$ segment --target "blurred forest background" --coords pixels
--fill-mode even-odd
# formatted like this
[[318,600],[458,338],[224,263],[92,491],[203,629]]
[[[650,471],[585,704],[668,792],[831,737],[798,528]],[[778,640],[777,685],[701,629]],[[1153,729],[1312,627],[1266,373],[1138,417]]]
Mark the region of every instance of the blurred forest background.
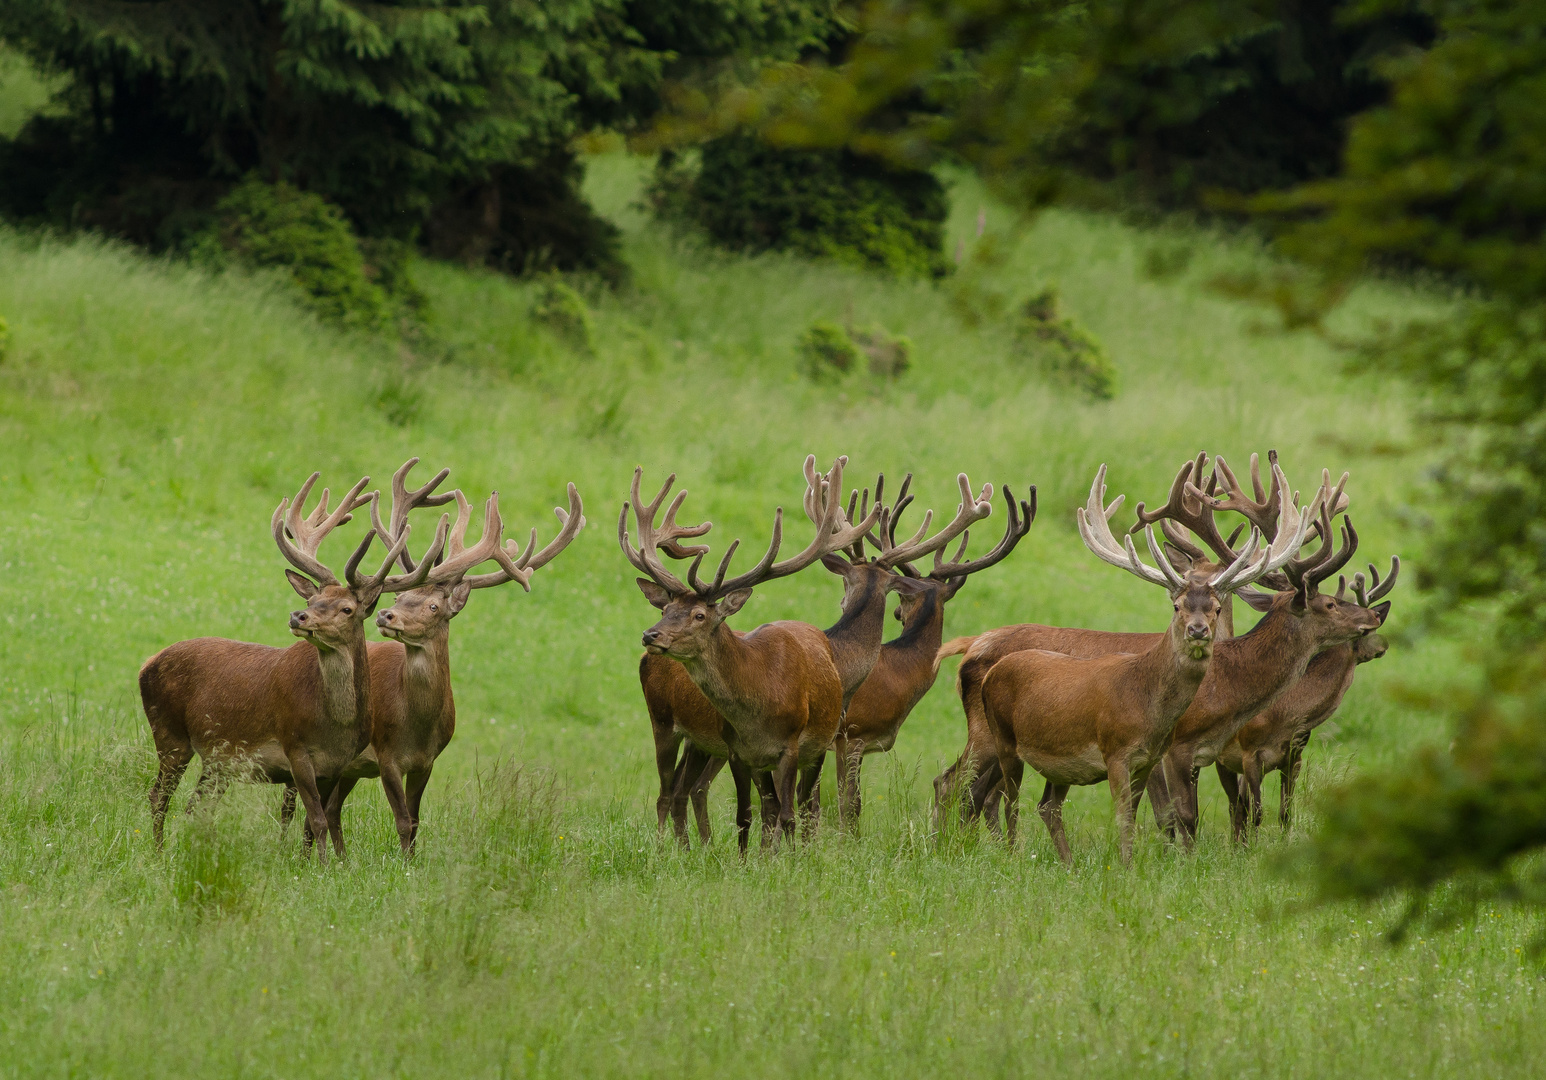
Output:
[[[1410,384],[1449,451],[1432,478],[1421,579],[1433,618],[1464,629],[1487,670],[1479,689],[1437,702],[1454,717],[1454,743],[1331,792],[1303,863],[1326,897],[1406,895],[1409,920],[1452,915],[1482,896],[1546,900],[1538,849],[1546,840],[1546,250],[1546,2],[1491,0],[1086,0],[886,0],[854,5],[807,0],[536,0],[352,3],[345,0],[10,0],[0,8],[0,215],[23,229],[98,232],[179,261],[264,268],[288,280],[324,319],[416,349],[438,349],[411,266],[424,257],[546,279],[544,319],[586,339],[578,287],[627,288],[630,271],[615,227],[588,205],[582,186],[586,152],[624,145],[655,156],[647,197],[651,213],[734,251],[781,250],[941,284],[969,317],[993,308],[994,247],[946,251],[942,168],[968,169],[1027,217],[1056,203],[1102,208],[1151,225],[1185,219],[1261,233],[1280,256],[1264,269],[1217,278],[1214,288],[1276,310],[1284,326],[1327,334],[1356,368]],[[1435,309],[1337,337],[1325,321],[1354,284],[1375,275],[1419,282],[1444,299]],[[1022,315],[1061,340],[1068,375],[1096,398],[1115,391],[1098,343],[1045,298]],[[905,364],[905,343],[833,323],[809,328],[805,351],[816,373],[866,351]]]

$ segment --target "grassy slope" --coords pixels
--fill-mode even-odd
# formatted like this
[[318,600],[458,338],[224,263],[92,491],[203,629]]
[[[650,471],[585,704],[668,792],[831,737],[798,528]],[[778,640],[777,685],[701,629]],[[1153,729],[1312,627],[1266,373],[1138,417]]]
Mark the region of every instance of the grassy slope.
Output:
[[[1165,285],[1138,274],[1149,240],[1107,220],[1052,214],[1022,240],[998,282],[1014,296],[1055,278],[1073,312],[1106,342],[1122,374],[1116,401],[1091,405],[1049,387],[1010,360],[1001,333],[964,330],[939,291],[776,258],[731,259],[669,240],[631,210],[638,170],[625,159],[593,166],[592,195],[626,227],[635,288],[598,301],[598,357],[578,361],[528,323],[531,287],[442,266],[420,267],[449,356],[435,365],[330,333],[252,280],[214,280],[86,241],[34,243],[0,232],[0,310],[14,330],[0,388],[0,561],[14,584],[0,654],[4,919],[0,955],[15,984],[0,1014],[0,1075],[106,1073],[517,1075],[688,1072],[863,1074],[964,1065],[998,1075],[1057,1065],[1096,1074],[1368,1072],[1491,1076],[1519,1070],[1544,1048],[1534,975],[1516,951],[1529,930],[1509,914],[1397,953],[1376,944],[1378,912],[1299,912],[1300,889],[1267,873],[1277,842],[1245,855],[1229,850],[1211,778],[1202,852],[1180,859],[1146,832],[1134,869],[1114,869],[1105,790],[1081,789],[1069,803],[1077,872],[1057,870],[1037,828],[1015,854],[968,836],[936,846],[927,835],[928,779],[960,749],[948,667],[887,758],[867,765],[866,834],[740,865],[724,844],[685,855],[655,842],[650,740],[634,674],[639,631],[653,621],[612,541],[613,514],[636,462],[652,483],[674,469],[692,491],[687,516],[713,518],[718,539],[764,537],[773,504],[798,497],[802,455],[851,455],[852,478],[915,471],[922,505],[953,506],[953,474],[1041,489],[1042,516],[1015,556],[952,602],[949,634],[1030,619],[1139,630],[1163,623],[1158,594],[1084,553],[1070,514],[1101,460],[1129,498],[1161,496],[1176,463],[1202,446],[1239,459],[1272,445],[1301,487],[1323,466],[1353,469],[1353,502],[1369,558],[1403,551],[1399,513],[1422,458],[1399,402],[1373,384],[1347,379],[1313,339],[1253,334],[1253,315],[1210,296],[1202,281],[1258,257],[1240,245],[1196,235],[1191,269]],[[592,527],[532,588],[480,594],[456,623],[455,662],[462,725],[429,792],[421,858],[403,866],[379,790],[363,788],[349,806],[350,864],[318,872],[277,836],[275,791],[233,791],[211,824],[177,818],[165,857],[146,844],[143,792],[153,767],[132,678],[143,657],[177,638],[210,633],[281,644],[291,597],[265,529],[271,508],[314,467],[336,488],[369,471],[380,482],[411,452],[473,494],[498,486],[512,532],[540,523],[572,478],[587,498]],[[1309,787],[1442,736],[1435,719],[1397,706],[1382,689],[1464,677],[1456,645],[1403,641],[1348,694],[1336,743],[1311,749]],[[811,386],[794,376],[793,338],[811,319],[848,313],[912,337],[916,366],[897,386]],[[837,580],[817,571],[760,591],[737,622],[835,618]],[[980,195],[962,184],[952,233],[971,241]],[[1389,293],[1362,298],[1361,317],[1407,300]],[[715,792],[715,822],[728,827],[727,783]],[[990,207],[991,234],[1010,223]]]

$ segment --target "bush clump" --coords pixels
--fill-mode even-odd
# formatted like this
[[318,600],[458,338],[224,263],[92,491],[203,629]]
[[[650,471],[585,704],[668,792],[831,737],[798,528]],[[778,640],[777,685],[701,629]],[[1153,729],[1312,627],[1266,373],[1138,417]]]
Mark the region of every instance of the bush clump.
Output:
[[810,325],[802,334],[798,343],[798,351],[804,373],[812,379],[820,381],[831,376],[845,374],[855,368],[860,358],[860,350],[844,328],[835,322],[820,320]]
[[1022,352],[1038,360],[1050,374],[1094,398],[1104,400],[1114,397],[1116,388],[1116,372],[1102,343],[1071,318],[1062,316],[1059,311],[1060,299],[1056,286],[1049,286],[1028,300],[1022,308],[1015,325],[1016,345]]
[[867,358],[869,372],[877,377],[894,379],[902,375],[911,365],[912,344],[909,338],[892,334],[878,324],[861,329],[849,329],[849,336]]
[[387,330],[396,316],[422,307],[423,300],[408,275],[408,245],[390,240],[358,241],[342,211],[319,196],[282,183],[269,184],[250,176],[216,204],[216,222],[192,243],[192,257],[207,265],[222,266],[234,261],[250,267],[276,269],[291,277],[316,313],[337,324],[368,330]]
[[702,227],[716,243],[732,250],[754,252],[781,250],[884,271],[903,277],[942,277],[950,268],[943,251],[943,231],[948,205],[943,185],[929,172],[899,169],[849,151],[795,151],[770,147],[750,135],[730,135],[705,143],[696,171],[676,155],[663,154],[648,194],[658,216]]
[[593,323],[591,313],[585,301],[576,290],[561,281],[554,279],[544,283],[533,302],[530,311],[532,319],[549,330],[575,350],[585,355],[594,355]]

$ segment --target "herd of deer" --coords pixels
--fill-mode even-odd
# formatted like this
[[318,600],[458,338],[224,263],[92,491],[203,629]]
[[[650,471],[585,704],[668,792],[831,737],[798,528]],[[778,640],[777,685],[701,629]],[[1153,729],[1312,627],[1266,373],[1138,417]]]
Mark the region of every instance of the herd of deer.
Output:
[[[820,773],[829,751],[837,764],[839,825],[856,829],[861,810],[860,771],[864,755],[891,750],[903,722],[934,683],[942,657],[962,655],[957,684],[967,720],[967,747],[935,783],[936,813],[985,818],[1014,842],[1025,765],[1047,780],[1038,808],[1062,860],[1071,861],[1060,810],[1070,786],[1108,782],[1115,804],[1123,859],[1130,859],[1137,804],[1147,790],[1159,828],[1190,846],[1198,830],[1198,773],[1214,764],[1229,800],[1237,840],[1261,824],[1263,773],[1283,772],[1280,818],[1286,828],[1302,753],[1312,730],[1336,710],[1360,663],[1379,657],[1399,559],[1382,581],[1373,565],[1326,596],[1319,587],[1342,569],[1358,545],[1342,480],[1333,488],[1329,472],[1302,508],[1271,453],[1268,487],[1252,454],[1249,496],[1225,461],[1200,454],[1180,468],[1164,506],[1136,513],[1152,565],[1110,525],[1124,498],[1105,503],[1105,465],[1075,517],[1092,554],[1168,591],[1174,613],[1164,633],[1119,633],[1024,624],[943,642],[944,608],[971,576],[1007,558],[1036,519],[1036,488],[1021,502],[1004,490],[1008,521],[1001,540],[981,558],[966,559],[970,526],[992,514],[992,485],[975,494],[964,473],[955,517],[935,532],[929,510],[912,536],[897,538],[912,476],[886,502],[884,478],[843,500],[843,457],[824,474],[807,457],[803,506],[815,533],[802,552],[780,561],[784,512],[776,510],[768,549],[747,572],[727,577],[739,541],[731,542],[711,577],[701,576],[711,524],[677,525],[686,490],[667,503],[675,475],[645,504],[638,469],[618,522],[618,541],[660,619],[644,633],[640,678],[652,726],[659,775],[658,822],[686,846],[689,802],[702,840],[710,839],[707,790],[727,761],[734,779],[739,848],[749,846],[752,785],[757,787],[764,847],[818,822]],[[395,472],[387,523],[364,477],[330,510],[326,488],[309,516],[303,512],[317,474],[275,510],[270,527],[304,607],[289,618],[299,642],[286,649],[205,637],[170,645],[141,666],[139,687],[160,763],[149,797],[157,844],[171,797],[195,753],[204,765],[188,810],[233,778],[285,784],[284,822],[302,800],[307,847],[344,853],[341,806],[360,778],[380,777],[404,852],[413,851],[423,790],[454,729],[448,629],[475,589],[529,580],[585,527],[582,501],[571,483],[557,536],[542,549],[504,539],[496,492],[487,499],[479,542],[465,543],[473,511],[461,490],[436,494],[449,469],[411,491],[406,481],[416,457]],[[843,579],[842,616],[830,629],[781,620],[742,634],[726,625],[759,585],[817,563]],[[323,538],[368,506],[370,526],[338,578],[316,557]],[[455,501],[420,557],[408,551],[410,512]],[[1233,596],[1264,614],[1251,632],[1233,636]],[[374,618],[386,642],[366,642],[363,626],[385,592],[395,602]],[[902,633],[882,643],[889,594],[896,593]],[[388,551],[374,576],[359,569],[377,538]],[[1226,540],[1214,519],[1220,510],[1245,520]]]

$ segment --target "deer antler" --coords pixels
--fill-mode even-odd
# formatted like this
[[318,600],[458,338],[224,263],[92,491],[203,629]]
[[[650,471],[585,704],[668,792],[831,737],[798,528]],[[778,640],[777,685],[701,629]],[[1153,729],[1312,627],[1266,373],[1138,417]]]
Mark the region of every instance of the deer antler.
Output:
[[[662,529],[656,530],[654,519],[676,479],[676,474],[670,474],[654,500],[647,505],[641,503],[640,489],[642,465],[635,470],[628,501],[623,504],[618,523],[618,539],[625,555],[636,570],[648,576],[674,595],[682,595],[693,591],[671,573],[654,553],[658,549],[664,549],[675,558],[702,558],[709,550],[707,545],[681,546],[676,541],[705,535],[713,527],[709,521],[689,528],[675,525],[675,516],[687,495],[686,488],[679,492],[669,507]],[[631,506],[639,531],[639,545],[637,549],[631,546],[626,525]]]
[[[928,575],[932,580],[945,581],[956,578],[964,578],[994,565],[1009,555],[1028,532],[1037,512],[1037,488],[1032,484],[1029,489],[1029,499],[1017,503],[1007,486],[1003,488],[1008,517],[1005,533],[997,545],[986,554],[974,560],[962,562],[969,540],[969,531],[964,531],[954,557],[947,562],[942,558],[943,548],[934,551],[934,565]],[[903,563],[905,569],[917,570]]]
[[924,556],[935,553],[947,547],[952,540],[966,532],[971,524],[991,516],[993,484],[984,484],[979,495],[974,496],[967,475],[963,472],[956,477],[962,497],[953,520],[934,535],[926,538],[932,519],[932,511],[925,511],[924,519],[916,533],[907,541],[897,545],[891,533],[895,530],[889,526],[885,531],[890,544],[889,550],[883,550],[876,560],[877,564],[889,568],[904,563],[911,563]]
[[[392,476],[392,503],[389,515],[390,527],[383,527],[379,514],[379,500],[373,499],[371,505],[373,527],[388,545],[401,533],[406,525],[410,511],[419,507],[437,507],[454,499],[454,492],[435,495],[434,490],[449,476],[450,468],[444,468],[427,483],[409,492],[406,486],[406,476],[421,459],[412,456]],[[406,549],[401,557],[403,568],[411,573],[416,566]]]
[[564,550],[587,523],[583,513],[583,504],[574,483],[568,484],[569,510],[554,508],[561,527],[558,536],[533,556],[538,531],[533,527],[525,552],[521,552],[518,543],[513,539],[505,541],[505,552],[518,571],[514,574],[504,568],[487,574],[465,576],[462,580],[474,589],[491,587],[516,579],[528,593],[530,577]]
[[337,509],[328,514],[329,490],[324,488],[317,506],[310,516],[302,516],[304,504],[321,473],[315,471],[303,484],[293,500],[283,499],[271,518],[271,529],[280,551],[294,567],[321,585],[338,585],[338,579],[316,556],[323,539],[338,526],[352,520],[352,511],[366,504],[371,498],[360,494],[369,482],[369,476],[361,478],[340,502]]
[[1254,499],[1245,497],[1242,487],[1222,456],[1215,457],[1214,472],[1221,476],[1226,488],[1226,495],[1210,499],[1193,485],[1188,485],[1188,494],[1208,501],[1214,509],[1237,512],[1258,528],[1265,537],[1276,538],[1281,511],[1280,472],[1277,468],[1278,456],[1276,450],[1269,450],[1268,459],[1271,470],[1272,487],[1270,493],[1265,491],[1261,480],[1258,454],[1252,453],[1249,460],[1249,467]]
[[1372,563],[1368,565],[1369,577],[1367,583],[1363,573],[1354,574],[1353,594],[1360,607],[1371,607],[1388,595],[1395,585],[1400,569],[1400,558],[1393,555],[1389,575],[1382,582],[1377,569]]
[[1125,500],[1125,495],[1118,495],[1108,507],[1105,503],[1107,465],[1103,463],[1099,468],[1091,487],[1087,506],[1076,508],[1076,518],[1081,536],[1089,550],[1102,560],[1126,570],[1145,581],[1172,590],[1184,589],[1185,583],[1172,567],[1155,538],[1152,526],[1144,524],[1145,538],[1159,569],[1149,567],[1139,559],[1130,535],[1124,536],[1124,543],[1119,544],[1111,531],[1109,522]]
[[[471,518],[471,508],[464,494],[458,489],[451,493],[458,506],[456,524],[451,530],[445,559],[434,566],[435,559],[427,555],[421,563],[421,584],[454,585],[462,581],[471,569],[491,559],[499,564],[502,572],[513,578],[520,578],[520,571],[503,546],[503,524],[498,507],[498,493],[494,491],[486,501],[482,534],[476,544],[468,548],[465,543],[466,532]],[[430,564],[431,568],[425,571],[424,564]]]

